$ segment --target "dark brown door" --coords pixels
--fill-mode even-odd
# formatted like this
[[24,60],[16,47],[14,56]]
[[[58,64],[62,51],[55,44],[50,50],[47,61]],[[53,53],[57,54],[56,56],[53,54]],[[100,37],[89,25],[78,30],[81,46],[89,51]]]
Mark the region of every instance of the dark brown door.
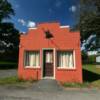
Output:
[[53,72],[54,69],[53,64],[53,50],[45,50],[44,53],[44,63],[43,76],[46,77],[47,76],[48,77],[52,77],[53,75],[54,70]]

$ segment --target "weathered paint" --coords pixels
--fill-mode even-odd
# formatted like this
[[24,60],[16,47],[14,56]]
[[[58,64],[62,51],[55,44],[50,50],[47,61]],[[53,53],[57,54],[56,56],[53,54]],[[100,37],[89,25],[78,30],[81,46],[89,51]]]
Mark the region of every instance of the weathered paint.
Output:
[[[41,23],[43,24],[38,24],[36,29],[34,29],[30,28],[26,34],[20,36],[19,54],[19,58],[18,73],[19,78],[28,80],[31,79],[39,80],[42,79],[42,52],[43,48],[53,48],[55,51],[55,79],[61,82],[78,82],[82,83],[82,65],[81,60],[80,43],[80,32],[74,32],[70,31],[69,27],[60,27],[60,24],[58,23]],[[56,52],[59,50],[74,50],[75,56],[75,69],[58,69],[57,66],[57,59]],[[24,51],[26,50],[36,50],[40,51],[40,64],[39,68],[25,68],[24,63]],[[45,38],[45,33],[44,35],[43,29],[48,30],[48,28],[53,35],[53,36],[54,37],[49,40]]]

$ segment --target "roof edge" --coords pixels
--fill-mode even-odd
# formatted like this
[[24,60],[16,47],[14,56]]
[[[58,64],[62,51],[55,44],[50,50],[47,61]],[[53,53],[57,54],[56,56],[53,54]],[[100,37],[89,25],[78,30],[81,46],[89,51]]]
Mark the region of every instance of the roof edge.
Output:
[[64,25],[66,26],[60,26],[60,28],[70,28],[70,26],[68,25]]

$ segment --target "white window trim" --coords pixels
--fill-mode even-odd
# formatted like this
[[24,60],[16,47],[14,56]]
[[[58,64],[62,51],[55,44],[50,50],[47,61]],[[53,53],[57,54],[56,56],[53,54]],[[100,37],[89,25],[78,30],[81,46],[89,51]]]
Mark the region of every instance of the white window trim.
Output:
[[[39,52],[39,59],[40,61],[40,50],[25,50],[24,53],[24,68],[26,69],[30,68],[31,69],[36,69],[41,68],[39,64],[39,66],[26,66],[25,63],[26,58],[25,57],[25,53],[28,51],[34,51],[32,52],[37,51]],[[39,63],[40,63],[41,62],[39,62]]]
[[[72,66],[69,68],[68,66],[64,66],[63,68],[62,66],[57,66],[57,69],[68,69],[68,70],[73,70],[76,69],[75,50],[66,50],[66,53],[67,51],[72,51],[73,52],[73,61],[74,61],[74,66]],[[57,63],[59,63],[57,62]],[[57,60],[56,61],[57,61]]]
[[41,67],[39,66],[25,66],[25,68],[31,68],[34,69],[32,68],[36,69]]
[[75,60],[76,57],[75,50],[73,50],[73,54],[74,64],[73,68],[76,69],[76,58]]
[[71,68],[70,66],[70,68],[66,66],[67,67],[59,67],[61,66],[57,67],[57,69],[76,69],[76,68],[72,66]]

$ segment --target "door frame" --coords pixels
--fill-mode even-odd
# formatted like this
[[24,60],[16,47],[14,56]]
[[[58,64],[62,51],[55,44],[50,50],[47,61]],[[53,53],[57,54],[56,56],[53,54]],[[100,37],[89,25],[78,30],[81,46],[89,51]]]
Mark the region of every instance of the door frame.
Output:
[[[55,56],[56,52],[55,54],[55,48],[42,48],[42,63],[41,74],[42,72],[41,77],[43,79],[55,79],[55,69],[56,71],[55,65],[56,59],[55,61]],[[44,58],[43,60],[44,56],[44,51],[46,51],[47,50],[53,50],[53,60],[54,58],[53,63],[53,69],[54,67],[53,72],[53,77],[45,77],[43,76],[44,68]]]

